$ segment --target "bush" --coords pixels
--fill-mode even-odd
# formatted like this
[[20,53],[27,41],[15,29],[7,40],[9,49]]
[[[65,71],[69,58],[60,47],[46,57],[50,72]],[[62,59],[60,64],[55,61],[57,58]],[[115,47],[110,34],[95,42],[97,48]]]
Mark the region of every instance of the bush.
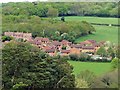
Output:
[[112,64],[112,68],[113,70],[117,68],[118,68],[119,63],[119,59],[118,58],[114,58],[111,63]]
[[90,86],[96,77],[96,75],[92,72],[88,70],[84,70],[86,71],[81,71],[80,74],[77,75],[77,79],[86,81],[88,86]]
[[88,61],[88,55],[85,53],[81,53],[79,57],[79,61]]
[[95,78],[94,80],[90,86],[92,88],[118,88],[118,70],[113,70],[115,71],[109,72],[100,77]]
[[70,54],[69,56],[71,60],[76,61],[80,60],[79,59],[79,56],[76,54]]
[[8,36],[2,36],[2,42],[9,41],[13,39],[12,37]]

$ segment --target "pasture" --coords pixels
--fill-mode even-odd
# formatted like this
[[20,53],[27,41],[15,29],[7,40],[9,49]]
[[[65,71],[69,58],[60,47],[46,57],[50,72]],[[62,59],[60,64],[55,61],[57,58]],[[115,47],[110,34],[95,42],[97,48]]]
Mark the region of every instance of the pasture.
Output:
[[[81,42],[85,40],[92,39],[98,41],[111,41],[112,43],[116,43],[117,45],[118,41],[118,27],[110,26],[103,26],[93,25],[96,31],[96,32],[90,35],[79,37],[78,40],[77,38],[75,42],[77,43]],[[79,16],[69,16],[65,17],[65,20],[68,21],[86,21],[90,23],[94,23],[105,24],[118,24],[118,18],[111,18],[105,17],[107,18],[103,17],[93,17]],[[57,18],[60,19],[60,17]]]
[[[114,18],[102,17],[92,17],[88,16],[90,17],[86,16],[69,16],[65,17],[65,20],[68,21],[86,21],[90,23],[94,23],[107,24],[118,24],[118,18]],[[60,20],[60,17],[57,18]]]
[[111,69],[111,63],[105,63],[99,62],[101,63],[95,62],[87,62],[73,61],[67,61],[74,67],[73,71],[75,72],[72,72],[76,75],[80,73],[80,71],[88,70],[93,72],[97,75],[99,76],[110,71]]
[[80,42],[84,41],[85,40],[92,39],[98,41],[111,41],[113,43],[117,43],[118,41],[118,27],[116,27],[110,26],[112,27],[108,26],[100,26],[94,25],[94,26],[96,30],[96,32],[92,34],[86,36],[80,37],[78,39],[77,38],[75,42],[79,43]]
[[[118,41],[118,27],[110,26],[103,26],[93,25],[96,31],[97,32],[95,32],[92,34],[85,36],[79,37],[78,40],[77,38],[75,42],[79,43],[80,42],[90,39],[92,39],[98,41],[110,41],[114,43],[117,43]],[[100,62],[102,63],[94,62],[88,62],[72,61],[68,61],[74,68],[73,73],[76,75],[80,73],[80,71],[88,70],[93,72],[97,75],[99,76],[110,71],[111,69],[111,63],[104,63]],[[73,16],[71,17],[65,17],[65,20],[68,21],[86,21],[90,23],[94,23],[107,24],[118,24],[118,19],[116,18],[109,18],[93,17],[85,17],[77,16]]]

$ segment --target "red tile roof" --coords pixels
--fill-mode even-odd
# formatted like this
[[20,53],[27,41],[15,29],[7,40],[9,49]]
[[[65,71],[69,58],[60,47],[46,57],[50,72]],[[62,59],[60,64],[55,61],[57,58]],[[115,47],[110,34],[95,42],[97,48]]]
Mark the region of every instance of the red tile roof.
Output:
[[33,40],[37,41],[41,41],[42,39],[42,37],[37,37]]
[[61,44],[61,42],[57,41],[53,41],[52,44],[56,46],[62,45]]
[[79,44],[72,44],[71,47],[74,48],[82,48],[83,45]]
[[47,42],[50,40],[47,38],[42,38],[41,42],[42,41],[45,42],[43,41]]
[[70,53],[70,50],[61,50],[61,53]]
[[94,46],[83,46],[82,49],[94,49]]
[[92,43],[96,43],[96,41],[94,40],[85,40],[91,42]]
[[45,52],[50,53],[54,53],[55,51],[55,49],[46,49]]

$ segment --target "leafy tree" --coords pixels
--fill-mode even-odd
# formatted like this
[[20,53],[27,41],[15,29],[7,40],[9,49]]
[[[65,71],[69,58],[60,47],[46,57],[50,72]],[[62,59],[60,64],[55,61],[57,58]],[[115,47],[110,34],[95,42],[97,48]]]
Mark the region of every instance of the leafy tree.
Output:
[[119,63],[119,59],[118,58],[114,58],[111,63],[112,67],[113,70],[118,68]]
[[96,75],[92,72],[88,70],[84,70],[86,71],[82,71],[77,75],[77,79],[86,81],[87,83],[88,88],[93,82],[96,77]]
[[12,90],[18,90],[24,88],[22,87],[27,88],[28,85],[27,84],[23,84],[23,82],[18,83],[20,84],[15,84],[12,88]]
[[53,17],[51,18],[56,17],[58,16],[58,10],[54,8],[49,8],[47,14],[48,17]]
[[65,18],[63,17],[61,17],[61,21],[65,22]]
[[113,59],[114,57],[115,59],[115,53],[112,47],[109,47],[107,51],[110,57],[111,55]]
[[[72,3],[67,3],[63,2],[57,3],[57,2],[53,4],[54,3],[48,3],[40,2],[42,3],[37,2],[33,3],[28,2],[24,3],[20,2],[18,3],[6,3],[8,4],[4,3],[2,4],[3,12],[4,15],[21,15],[25,14],[29,16],[35,15],[41,17],[46,17],[49,10],[51,8],[57,9],[59,11],[57,11],[59,16],[77,16],[75,15],[80,16],[82,15],[87,16],[100,16],[104,17],[108,16],[117,17],[119,16],[117,11],[120,9],[118,9],[120,5],[118,5],[118,4],[114,2],[113,4],[113,2],[103,3],[104,2],[98,3],[94,2],[90,3],[88,2]],[[104,10],[103,8],[104,6]]]
[[97,54],[103,56],[107,56],[107,53],[104,47],[100,47],[97,52]]
[[8,36],[2,36],[2,42],[7,41],[9,41],[13,39],[12,37]]
[[88,57],[89,56],[85,53],[80,53],[79,60],[82,61],[87,61]]
[[89,88],[88,85],[87,81],[86,81],[82,79],[76,78],[76,88]]
[[76,54],[70,54],[69,56],[71,60],[79,61],[77,60],[79,60],[79,56]]
[[109,72],[105,74],[100,77],[95,78],[93,82],[90,86],[92,88],[118,88],[118,70],[114,70],[114,71]]
[[[3,62],[2,66],[3,72],[2,74],[3,78],[2,82],[4,90],[5,89],[17,88],[19,89],[32,88],[30,89],[41,88],[74,88],[75,86],[74,80],[75,78],[73,74],[72,73],[73,68],[68,62],[64,60],[60,60],[53,58],[49,57],[48,55],[41,51],[37,48],[30,45],[26,43],[20,42],[11,42],[4,47],[2,51],[3,56],[2,60]],[[21,82],[23,83],[20,83]]]

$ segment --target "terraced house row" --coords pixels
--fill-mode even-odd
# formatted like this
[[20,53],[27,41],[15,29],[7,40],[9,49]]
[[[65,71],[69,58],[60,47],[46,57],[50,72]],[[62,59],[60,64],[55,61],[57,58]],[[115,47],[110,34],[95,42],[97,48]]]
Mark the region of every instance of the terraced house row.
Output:
[[103,45],[104,45],[104,42],[97,42],[94,40],[87,40],[78,44],[75,44],[66,40],[62,40],[61,42],[57,41],[50,40],[47,38],[40,37],[32,38],[32,33],[28,33],[16,32],[5,32],[4,35],[6,36],[10,36],[15,38],[16,39],[21,39],[25,40],[31,44],[39,48],[47,53],[51,56],[59,55],[64,56],[66,56],[72,54],[80,54],[82,52],[88,53],[95,54],[98,49]]

